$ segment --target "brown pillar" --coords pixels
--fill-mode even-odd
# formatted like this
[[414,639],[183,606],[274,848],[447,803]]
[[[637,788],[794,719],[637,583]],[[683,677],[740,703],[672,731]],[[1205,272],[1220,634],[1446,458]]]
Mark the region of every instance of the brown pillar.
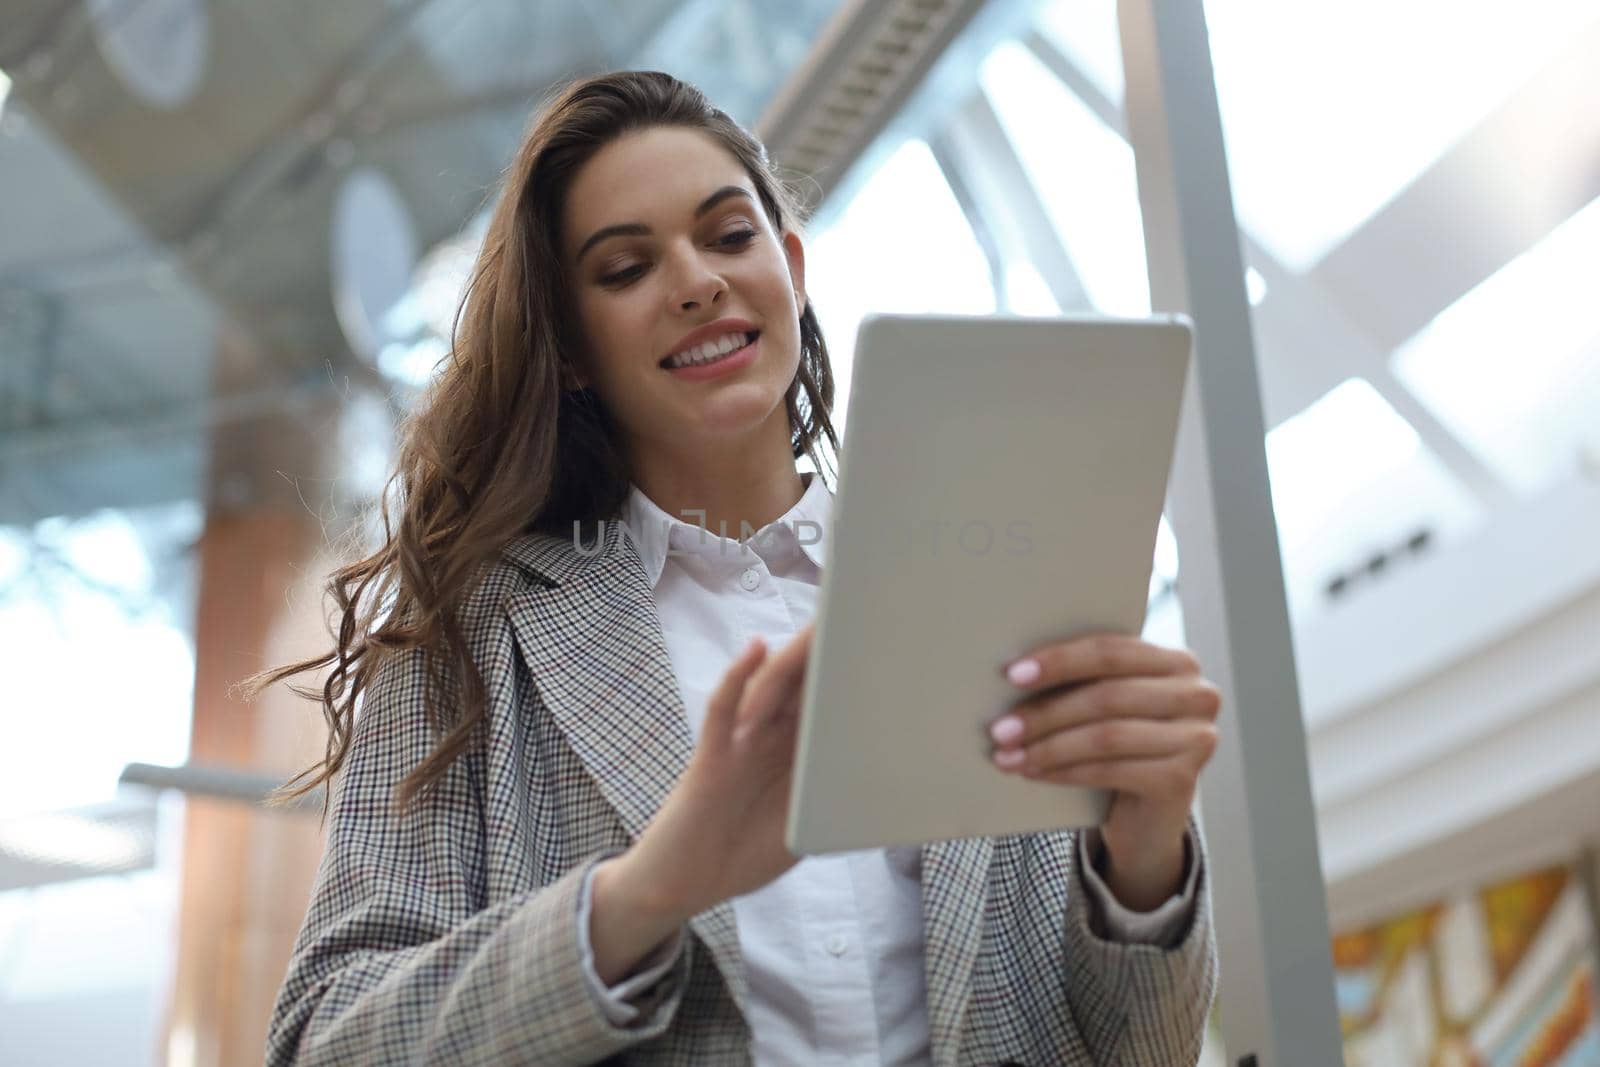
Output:
[[[331,410],[316,418],[277,417],[219,429],[214,442],[211,500],[199,551],[194,708],[190,762],[274,774],[281,782],[322,757],[326,733],[318,706],[278,686],[250,705],[237,698],[231,689],[253,671],[324,653],[328,644],[320,589],[333,563],[321,549],[327,536],[307,485],[329,485],[317,435],[307,427],[333,425]],[[261,1062],[269,1017],[307,904],[323,842],[319,811],[291,811],[192,797],[186,805],[177,953],[164,1055],[171,1067],[224,1067]],[[319,686],[322,678],[304,675],[294,681]]]

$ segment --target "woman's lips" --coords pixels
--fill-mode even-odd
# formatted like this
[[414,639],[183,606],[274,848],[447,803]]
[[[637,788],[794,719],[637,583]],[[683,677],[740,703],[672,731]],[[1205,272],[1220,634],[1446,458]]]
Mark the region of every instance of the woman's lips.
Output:
[[711,362],[680,367],[665,367],[668,372],[683,379],[699,381],[719,377],[736,372],[754,361],[761,338],[759,332],[753,341]]

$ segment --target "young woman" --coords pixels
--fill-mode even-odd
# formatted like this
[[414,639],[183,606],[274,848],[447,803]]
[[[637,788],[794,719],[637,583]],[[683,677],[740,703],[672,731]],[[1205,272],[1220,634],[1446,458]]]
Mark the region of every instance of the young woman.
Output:
[[1183,1065],[1195,1062],[1216,978],[1205,853],[1189,813],[1197,776],[1214,748],[1218,696],[1188,653],[1107,635],[1018,650],[1016,710],[995,724],[995,772],[1115,790],[1104,827],[797,859],[781,843],[797,712],[826,540],[831,489],[794,462],[837,442],[829,417],[834,385],[816,316],[805,295],[805,256],[794,209],[757,142],[694,89],[659,72],[620,72],[566,86],[540,110],[509,171],[457,327],[453,352],[405,428],[398,472],[400,520],[377,553],[336,573],[329,586],[342,620],[329,654],[258,677],[255,685],[329,666],[320,698],[331,729],[326,757],[289,786],[334,785],[326,853],[270,1028],[269,1064],[957,1064]]

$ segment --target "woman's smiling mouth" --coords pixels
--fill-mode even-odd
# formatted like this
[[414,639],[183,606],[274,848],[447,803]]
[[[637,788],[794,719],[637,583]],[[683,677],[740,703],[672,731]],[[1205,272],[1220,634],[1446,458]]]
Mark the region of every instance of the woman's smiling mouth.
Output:
[[666,369],[676,369],[686,366],[704,365],[718,361],[744,348],[757,338],[759,331],[732,332],[720,338],[693,346],[660,362]]
[[693,348],[684,353],[662,361],[661,366],[676,376],[693,380],[700,380],[734,372],[754,361],[759,337],[759,330],[746,333],[729,335],[726,339]]

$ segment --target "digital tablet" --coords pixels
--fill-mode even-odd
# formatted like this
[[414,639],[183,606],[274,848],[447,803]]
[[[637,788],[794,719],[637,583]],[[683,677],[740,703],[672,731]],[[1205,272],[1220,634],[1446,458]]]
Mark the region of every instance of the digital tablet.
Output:
[[1191,350],[1191,326],[1181,316],[1139,320],[881,315],[867,318],[860,327],[812,649],[807,667],[786,836],[788,849],[799,855],[1094,825],[1102,821],[1110,796],[1104,790],[1040,783],[1005,773],[993,766],[988,726],[1023,695],[1001,673],[1005,664],[1041,643],[1097,631],[1142,632],[1153,558]]

